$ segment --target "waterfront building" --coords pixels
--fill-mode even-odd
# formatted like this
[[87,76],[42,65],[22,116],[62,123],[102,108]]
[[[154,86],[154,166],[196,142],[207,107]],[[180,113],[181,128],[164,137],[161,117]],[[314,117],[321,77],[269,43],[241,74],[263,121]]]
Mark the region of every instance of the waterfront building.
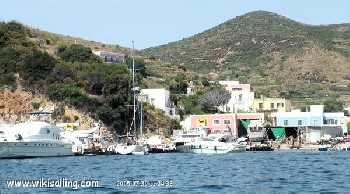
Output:
[[231,113],[227,113],[225,114],[219,114],[197,115],[191,115],[184,120],[180,124],[184,130],[189,130],[195,128],[203,128],[209,133],[222,133],[225,131],[231,131],[232,135],[239,137],[247,135],[247,130],[241,121],[245,121],[249,120],[251,124],[250,126],[257,127],[261,127],[264,122],[264,113],[237,113],[239,114]]
[[329,135],[333,138],[344,135],[347,131],[346,124],[344,121],[344,112],[326,113],[324,111],[324,105],[311,105],[308,112],[302,112],[299,110],[293,110],[290,112],[276,112],[271,114],[273,121],[272,125],[277,127],[288,128],[300,129],[302,137],[308,142],[316,142],[320,140],[323,135]]
[[141,100],[150,104],[156,107],[157,108],[164,110],[166,115],[173,119],[179,119],[180,117],[178,113],[178,111],[175,105],[170,99],[170,91],[162,88],[158,88],[160,89],[141,89],[140,94],[140,100]]

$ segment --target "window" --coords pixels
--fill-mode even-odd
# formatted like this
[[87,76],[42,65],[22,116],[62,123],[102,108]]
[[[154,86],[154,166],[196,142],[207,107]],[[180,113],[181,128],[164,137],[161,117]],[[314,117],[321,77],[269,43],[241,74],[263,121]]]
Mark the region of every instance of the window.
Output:
[[226,106],[226,112],[230,112],[230,107]]
[[318,124],[317,120],[314,120],[313,123],[314,126],[317,126],[317,122]]
[[338,123],[337,120],[333,119],[327,119],[326,122],[326,124],[337,124]]
[[274,103],[271,103],[270,108],[273,109],[274,109]]
[[239,94],[238,101],[242,101],[242,96],[243,98],[242,94]]
[[284,107],[284,103],[279,102],[278,104],[277,102],[277,108],[283,108]]
[[224,125],[228,125],[231,124],[229,119],[225,119],[224,121]]
[[302,125],[302,120],[298,120],[298,125]]
[[216,125],[220,125],[220,120],[217,119],[213,121],[213,124]]
[[284,126],[288,126],[288,120],[284,120]]
[[151,103],[153,106],[155,102],[155,98],[151,98]]
[[263,109],[263,103],[259,103],[259,109]]

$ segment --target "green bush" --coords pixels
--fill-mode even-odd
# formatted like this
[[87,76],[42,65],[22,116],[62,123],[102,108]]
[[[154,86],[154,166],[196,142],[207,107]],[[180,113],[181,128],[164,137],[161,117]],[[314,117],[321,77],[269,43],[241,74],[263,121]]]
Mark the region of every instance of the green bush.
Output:
[[56,62],[56,60],[47,53],[45,52],[38,51],[34,51],[31,55],[29,55],[24,58],[23,65],[21,68],[21,72],[20,74],[27,84],[29,85],[36,81],[44,79],[50,75],[53,69]]
[[69,62],[78,62],[97,63],[101,63],[102,61],[99,57],[93,54],[91,49],[82,45],[78,44],[73,44],[68,47],[64,46],[59,47],[58,50],[57,55],[62,59]]
[[40,104],[42,103],[37,102],[33,102],[32,105],[33,109],[38,110],[40,108]]
[[0,73],[4,73],[15,72],[17,71],[17,63],[21,61],[20,57],[21,57],[20,53],[16,50],[12,48],[5,48],[0,51]]

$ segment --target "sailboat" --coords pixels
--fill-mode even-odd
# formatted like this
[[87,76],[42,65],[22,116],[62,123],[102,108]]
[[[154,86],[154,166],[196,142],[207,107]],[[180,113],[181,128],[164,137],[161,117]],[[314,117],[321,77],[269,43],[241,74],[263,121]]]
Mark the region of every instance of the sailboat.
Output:
[[[126,155],[143,155],[148,154],[146,147],[141,142],[137,141],[136,120],[136,109],[137,111],[136,104],[136,92],[138,91],[138,87],[135,87],[135,62],[133,53],[134,49],[134,43],[133,41],[132,58],[132,69],[133,89],[134,94],[133,97],[133,120],[132,125],[134,129],[134,135],[129,134],[130,129],[129,131],[128,129],[127,135],[121,136],[120,135],[120,139],[123,141],[119,143],[115,149],[115,150],[117,154]],[[142,137],[142,115],[141,117],[141,124],[140,131]]]

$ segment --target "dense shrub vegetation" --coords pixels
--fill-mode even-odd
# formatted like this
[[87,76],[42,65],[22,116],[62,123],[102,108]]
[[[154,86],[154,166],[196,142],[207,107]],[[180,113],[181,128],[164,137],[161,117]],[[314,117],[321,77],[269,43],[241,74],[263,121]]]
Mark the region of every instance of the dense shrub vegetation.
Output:
[[101,59],[97,56],[93,54],[91,49],[82,45],[78,44],[74,44],[69,46],[62,46],[58,48],[58,50],[57,55],[62,59],[65,61],[70,62],[77,62],[96,63],[101,63]]
[[[38,46],[29,39],[29,30],[21,24],[14,22],[0,24],[0,86],[6,85],[13,88],[16,88],[16,72],[22,80],[21,84],[35,93],[47,94],[50,99],[54,101],[75,107],[87,113],[97,120],[100,120],[113,130],[120,134],[124,133],[128,124],[132,119],[131,112],[126,105],[131,104],[132,96],[130,90],[130,72],[127,67],[130,65],[130,59],[127,60],[127,64],[112,64],[102,63],[101,59],[93,54],[90,48],[81,45],[57,46],[57,57],[53,56],[46,52],[38,50]],[[140,59],[136,62],[140,73],[137,73],[138,82],[142,85],[142,78],[148,74],[143,60]],[[62,108],[55,111],[55,118],[65,119],[64,112]]]

